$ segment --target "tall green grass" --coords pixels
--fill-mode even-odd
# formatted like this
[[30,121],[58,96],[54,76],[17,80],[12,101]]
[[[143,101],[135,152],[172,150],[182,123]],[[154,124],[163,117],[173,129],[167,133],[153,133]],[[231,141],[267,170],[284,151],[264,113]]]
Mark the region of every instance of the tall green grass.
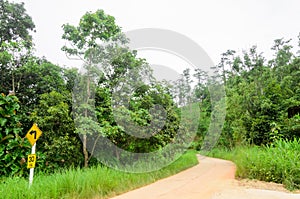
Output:
[[264,181],[270,182],[282,183],[286,188],[291,190],[296,189],[300,189],[300,140],[289,141],[279,140],[273,144],[269,146],[261,147],[256,146],[246,147],[238,147],[232,150],[222,149],[214,149],[209,155],[214,157],[226,159],[233,161],[237,165],[237,169],[236,176],[242,178],[256,179]]
[[0,184],[0,199],[28,198],[32,199],[39,198],[92,198],[96,197],[99,198],[108,198],[113,196],[142,186],[154,182],[159,179],[172,175],[197,164],[198,162],[194,151],[189,151],[170,165],[160,170],[152,172],[137,174],[127,173],[100,166],[87,169],[72,169],[46,176],[47,175],[39,175],[35,176],[33,184],[29,190],[28,185],[28,180],[23,178],[5,178]]

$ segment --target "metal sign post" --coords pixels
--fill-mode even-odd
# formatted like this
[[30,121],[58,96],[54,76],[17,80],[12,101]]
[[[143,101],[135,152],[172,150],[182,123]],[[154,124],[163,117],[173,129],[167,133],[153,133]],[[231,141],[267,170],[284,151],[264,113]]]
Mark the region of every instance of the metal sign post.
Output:
[[38,127],[37,124],[34,123],[33,125],[26,135],[26,137],[29,141],[32,146],[31,153],[32,154],[28,155],[27,164],[27,168],[30,169],[29,178],[29,187],[32,185],[34,173],[34,170],[36,162],[36,142],[40,136],[41,136],[42,132]]
[[[36,152],[36,142],[32,147],[31,152],[31,156],[28,157],[28,167],[30,168],[29,181],[29,186],[31,186],[33,181],[34,171],[34,170],[36,159],[35,150]],[[29,165],[29,164],[33,164],[34,165]]]

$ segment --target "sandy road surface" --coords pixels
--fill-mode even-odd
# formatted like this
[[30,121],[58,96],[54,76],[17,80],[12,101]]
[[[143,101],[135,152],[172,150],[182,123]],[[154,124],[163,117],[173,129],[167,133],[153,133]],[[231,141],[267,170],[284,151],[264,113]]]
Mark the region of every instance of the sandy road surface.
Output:
[[292,194],[274,191],[254,189],[248,189],[238,186],[234,183],[235,166],[232,162],[223,160],[198,156],[199,164],[187,170],[175,175],[158,181],[149,185],[129,192],[113,198],[114,199],[242,199],[300,199],[300,194]]

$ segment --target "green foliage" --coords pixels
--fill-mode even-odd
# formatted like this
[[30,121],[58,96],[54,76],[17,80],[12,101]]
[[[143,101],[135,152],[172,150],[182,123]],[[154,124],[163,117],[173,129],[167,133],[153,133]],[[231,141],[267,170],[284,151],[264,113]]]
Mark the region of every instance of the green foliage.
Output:
[[[136,91],[133,95],[128,109],[123,107],[123,111],[119,110],[122,114],[121,118],[127,115],[130,117],[125,118],[119,125],[122,129],[126,129],[126,132],[135,132],[146,138],[141,138],[130,136],[124,132],[120,131],[118,136],[114,135],[113,142],[117,143],[118,146],[126,150],[138,153],[153,152],[163,147],[172,142],[176,135],[179,128],[180,116],[177,111],[178,110],[169,94],[165,92],[165,88],[157,84],[153,86],[146,86],[142,89],[136,89]],[[151,108],[155,108],[155,105],[161,105],[161,110],[158,106],[151,114]],[[165,114],[166,118],[160,118]]]
[[72,47],[65,46],[61,49],[69,55],[75,55],[79,56],[83,55],[84,59],[89,58],[90,50],[100,45],[99,42],[104,41],[109,41],[113,37],[119,33],[120,33],[121,29],[115,24],[115,20],[112,16],[105,14],[103,10],[98,10],[93,13],[88,11],[80,20],[78,27],[68,24],[64,24],[63,27],[64,35],[63,33],[62,39],[72,42]]
[[[291,49],[290,40],[278,39],[272,48],[274,51],[274,58],[270,60],[266,60],[261,53],[257,52],[256,45],[239,55],[233,50],[229,50],[222,54],[221,62],[215,67],[216,71],[216,76],[223,80],[226,91],[226,117],[222,133],[219,139],[218,145],[224,147],[232,148],[235,146],[252,144],[259,145],[267,145],[272,143],[281,138],[292,140],[300,137],[299,124],[299,116],[297,115],[292,118],[288,118],[288,108],[299,106],[300,97],[299,92],[300,81],[299,76],[300,59],[292,53]],[[192,146],[194,149],[200,149],[207,134],[211,118],[212,105],[210,101],[209,84],[209,79],[206,73],[200,69],[196,69],[193,73],[196,81],[195,87],[191,89],[188,82],[190,81],[189,71],[184,71],[181,79],[176,83],[177,88],[173,89],[174,96],[179,96],[178,102],[184,105],[180,96],[191,96],[192,100],[199,102],[200,110],[200,118],[197,136]]]
[[14,96],[6,96],[2,93],[0,96],[0,176],[22,176],[26,170],[26,162],[25,158],[27,158],[26,154],[30,151],[30,146],[28,142],[24,141],[20,134],[22,134],[21,124],[19,120],[20,119],[17,113],[19,109],[19,105],[18,98]]
[[[143,85],[143,77],[152,77],[150,70],[144,59],[137,58],[136,52],[131,50],[126,46],[127,40],[121,33],[121,29],[116,25],[113,17],[105,14],[101,9],[93,13],[86,13],[81,19],[77,27],[66,24],[63,27],[64,33],[62,38],[70,42],[73,46],[69,47],[65,46],[61,49],[69,55],[74,55],[82,58],[85,62],[86,73],[78,77],[78,81],[75,89],[76,96],[74,97],[78,106],[73,106],[76,128],[76,132],[81,135],[83,142],[83,151],[85,158],[85,166],[87,166],[91,155],[93,154],[98,138],[104,136],[110,140],[119,147],[132,152],[148,152],[157,150],[171,142],[175,135],[179,127],[179,121],[172,98],[161,85],[151,82],[151,85]],[[167,111],[166,124],[159,133],[157,128],[150,128],[151,124],[162,123],[158,118],[151,113],[150,109],[156,105],[160,105]],[[134,132],[138,129],[142,129],[140,133],[145,134],[144,138],[139,138],[129,135],[128,132]],[[88,145],[92,145],[92,151],[88,154],[87,149]],[[128,94],[133,94],[131,98],[123,97],[124,93]],[[123,104],[124,98],[128,99],[129,105]],[[101,71],[96,67],[99,63],[102,66]],[[118,107],[117,112],[117,116],[112,107]],[[116,91],[121,85],[123,90]],[[114,117],[120,117],[119,121]]]
[[[63,24],[63,33],[62,38],[70,43],[71,47],[66,45],[62,47],[62,51],[65,51],[68,56],[76,56],[85,61],[84,66],[87,73],[78,78],[79,82],[75,97],[78,107],[74,108],[75,125],[78,127],[76,132],[82,135],[84,160],[84,166],[87,167],[90,156],[87,150],[87,134],[93,134],[97,136],[101,135],[101,129],[93,117],[95,114],[93,110],[93,105],[94,101],[91,99],[96,87],[96,79],[100,80],[100,82],[104,80],[106,84],[109,83],[118,81],[119,76],[117,75],[123,74],[128,70],[126,62],[127,60],[121,62],[117,60],[118,56],[108,56],[104,53],[108,48],[103,47],[103,42],[112,41],[122,30],[115,24],[115,20],[112,16],[105,14],[103,10],[97,10],[95,13],[89,12],[82,16],[77,27],[69,24]],[[112,66],[114,69],[114,74],[110,75],[109,79],[105,78],[105,72],[99,70],[95,65],[107,63],[108,62],[108,67]],[[122,52],[118,54],[122,57],[126,55],[130,55],[129,60],[133,62],[136,60],[134,56],[129,50],[127,54]],[[120,48],[118,46],[114,46],[112,50]],[[118,67],[120,64],[125,64],[125,67]],[[82,92],[81,96],[77,95]]]
[[227,112],[225,125],[219,144],[223,146],[231,147],[235,145],[251,144],[260,145],[266,145],[272,143],[281,138],[286,138],[291,140],[297,137],[299,138],[297,117],[293,118],[287,118],[287,108],[299,105],[299,58],[294,56],[291,51],[292,47],[289,43],[290,40],[286,41],[280,39],[276,41],[272,48],[275,52],[274,58],[266,64],[262,53],[258,53],[255,46],[244,52],[242,57],[237,55],[234,51],[229,51],[223,55],[219,74],[226,77],[226,94]]
[[18,79],[21,75],[19,72],[20,67],[26,62],[26,58],[30,53],[30,49],[26,47],[26,43],[23,41],[16,42],[14,41],[6,41],[8,42],[4,42],[0,43],[0,71],[2,75],[0,79],[2,83],[0,86],[0,92],[6,92],[11,91],[15,93],[20,85],[20,83]]
[[71,166],[77,166],[82,164],[83,158],[81,151],[81,143],[80,139],[78,135],[75,131],[74,122],[71,116],[69,104],[70,97],[70,93],[59,93],[55,91],[54,91],[40,95],[40,100],[38,106],[34,110],[34,111],[31,115],[31,120],[38,124],[40,129],[43,131],[43,134],[39,140],[38,147],[39,151],[44,155],[43,162],[37,165],[39,170],[47,171],[51,171],[58,168],[67,168]]
[[2,182],[0,181],[0,199],[12,198],[10,199],[19,198],[95,198],[93,197],[102,198],[108,198],[154,182],[162,178],[169,176],[196,165],[198,162],[194,151],[189,151],[170,165],[158,171],[140,174],[135,174],[123,172],[116,170],[110,169],[106,167],[98,166],[83,170],[78,168],[76,169],[71,169],[55,173],[50,176],[43,174],[39,174],[35,176],[33,185],[28,190],[28,180],[21,178],[12,178],[8,179],[4,178]]
[[232,150],[222,149],[216,149],[212,151],[209,155],[215,157],[227,159],[233,161],[237,166],[237,171],[236,176],[243,178],[256,179],[271,182],[281,183],[285,185],[285,187],[291,190],[300,188],[300,169],[299,171],[300,164],[299,160],[300,156],[300,139],[295,139],[292,141],[285,141],[280,139],[275,141],[272,145],[268,146],[260,147],[255,146],[243,147],[237,147]]
[[27,14],[25,9],[24,7],[24,3],[12,3],[6,0],[1,0],[0,3],[0,45],[2,42],[17,41],[22,40],[26,41],[27,45],[31,46],[32,44],[32,39],[29,33],[29,32],[34,30],[35,26],[33,22],[31,17]]
[[[43,133],[38,145],[38,162],[37,166],[40,171],[49,171],[63,167],[83,165],[87,166],[94,152],[87,152],[86,144],[94,145],[99,136],[108,138],[116,145],[126,150],[139,153],[156,151],[173,142],[180,127],[188,134],[196,130],[197,136],[191,148],[201,149],[205,139],[216,139],[212,137],[207,137],[210,126],[210,120],[224,113],[219,103],[211,104],[210,85],[218,82],[214,78],[223,80],[226,91],[226,119],[218,145],[230,148],[235,146],[252,144],[257,145],[269,145],[281,139],[293,140],[300,137],[300,119],[298,114],[289,119],[287,112],[288,108],[300,105],[300,57],[293,54],[290,40],[278,39],[273,42],[274,59],[266,60],[255,45],[240,55],[233,50],[229,50],[222,54],[221,62],[215,67],[215,77],[210,79],[205,71],[186,69],[172,88],[167,82],[159,83],[152,77],[152,72],[145,60],[137,57],[137,52],[129,49],[127,45],[129,41],[115,22],[115,18],[100,10],[89,12],[82,16],[77,26],[64,23],[62,39],[68,42],[61,49],[69,56],[76,56],[83,60],[87,74],[80,75],[76,69],[65,69],[44,59],[33,56],[30,32],[34,30],[34,24],[24,8],[24,4],[12,3],[4,0],[0,2],[0,93],[14,92],[15,96],[1,96],[0,101],[0,156],[1,166],[0,175],[23,175],[25,166],[24,159],[29,147],[28,143],[23,137],[33,122],[37,122]],[[77,92],[81,95],[76,100],[81,103],[77,108],[72,107],[71,92]],[[140,138],[126,134],[128,132],[135,132],[140,129]],[[187,105],[191,105],[193,112],[189,115],[185,109]],[[187,121],[179,121],[182,114],[188,115]],[[194,115],[200,115],[199,121],[192,120]],[[124,93],[134,94],[128,98],[123,96]],[[166,118],[160,118],[164,114],[160,106],[165,110]],[[118,94],[114,93],[121,86],[122,90]],[[142,82],[147,77],[148,86]],[[187,128],[198,125],[197,129]],[[102,67],[100,71],[97,67],[100,63]],[[163,128],[158,128],[164,121]],[[117,154],[119,159],[123,154]],[[153,109],[158,110],[157,114]]]
[[291,139],[298,137],[300,137],[300,118],[299,114],[297,114],[293,117],[288,119],[285,119],[283,123],[280,131],[282,135],[286,138]]

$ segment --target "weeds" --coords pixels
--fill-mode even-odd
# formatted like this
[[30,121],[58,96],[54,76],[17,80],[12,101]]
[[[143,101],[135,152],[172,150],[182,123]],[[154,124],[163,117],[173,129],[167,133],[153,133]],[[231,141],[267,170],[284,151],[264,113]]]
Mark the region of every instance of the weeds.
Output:
[[119,194],[142,186],[153,182],[159,179],[172,175],[197,164],[198,162],[194,151],[189,151],[170,165],[160,170],[152,172],[139,174],[127,173],[100,166],[87,169],[71,169],[49,175],[40,174],[35,177],[33,184],[29,190],[28,180],[23,178],[3,178],[0,184],[0,198],[7,199],[8,198],[12,199],[17,198],[46,198],[92,198],[96,197],[100,199],[114,196]]
[[236,176],[243,178],[256,179],[265,181],[270,182],[282,183],[287,189],[291,190],[296,189],[300,189],[300,140],[286,141],[281,139],[276,141],[272,145],[261,147],[255,146],[241,147],[237,147],[232,150],[222,149],[214,149],[209,155],[214,157],[226,159],[233,161],[237,165],[237,169]]

